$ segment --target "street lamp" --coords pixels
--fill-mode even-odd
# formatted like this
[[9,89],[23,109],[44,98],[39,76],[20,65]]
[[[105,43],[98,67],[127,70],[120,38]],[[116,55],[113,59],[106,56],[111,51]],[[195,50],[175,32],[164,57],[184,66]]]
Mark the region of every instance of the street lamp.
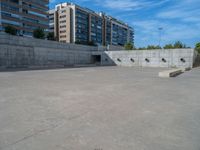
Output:
[[161,27],[158,28],[159,32],[159,45],[161,48],[161,41],[162,37],[160,36],[162,36],[162,32],[163,28]]

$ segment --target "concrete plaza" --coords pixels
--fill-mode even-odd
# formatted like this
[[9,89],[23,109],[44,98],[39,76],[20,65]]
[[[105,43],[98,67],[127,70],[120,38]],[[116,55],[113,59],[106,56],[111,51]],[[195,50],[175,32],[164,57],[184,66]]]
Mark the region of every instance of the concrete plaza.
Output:
[[11,72],[0,72],[0,150],[200,150],[200,68],[196,68],[175,78],[158,78],[158,72],[166,69],[154,68],[139,68],[117,67],[92,67],[90,68],[81,68],[50,70],[27,71]]

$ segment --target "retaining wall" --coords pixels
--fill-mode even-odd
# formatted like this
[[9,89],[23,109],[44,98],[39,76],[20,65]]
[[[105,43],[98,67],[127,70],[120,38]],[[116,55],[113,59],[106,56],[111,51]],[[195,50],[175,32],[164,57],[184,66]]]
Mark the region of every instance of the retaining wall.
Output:
[[42,40],[37,39],[20,37],[16,36],[12,36],[3,34],[0,34],[0,68],[32,68],[37,67],[35,68],[52,67],[59,67],[72,66],[80,64],[91,64],[91,54],[93,51],[97,51],[97,47],[80,45],[70,44],[60,43],[52,41]]
[[102,54],[102,65],[108,65],[127,66],[132,66],[151,67],[193,67],[194,60],[195,58],[194,53],[194,49],[169,49],[167,50],[144,50],[124,51],[107,51]]
[[98,51],[98,47],[94,46],[78,45],[79,44],[64,43],[53,41],[37,39],[29,37],[12,36],[4,33],[2,32],[0,32],[0,44],[18,45],[30,47],[43,47],[47,48],[62,49],[70,50],[87,51]]
[[48,67],[57,67],[57,66],[61,67],[79,65],[86,65],[94,63],[99,59],[95,60],[95,56],[101,56],[101,62],[97,63],[103,65],[131,66],[152,67],[192,67],[195,59],[196,59],[195,51],[192,49],[179,49],[159,50],[155,50],[121,51],[103,51],[103,47],[100,51],[98,47],[70,44],[62,43],[51,41],[29,38],[14,36],[9,35],[0,33],[0,68],[22,68],[41,67],[39,68]]
[[30,47],[7,45],[1,45],[0,48],[0,68],[27,68],[36,67],[40,68],[43,67],[60,67],[73,66],[77,64],[90,64],[91,62],[91,52],[83,51],[75,51],[60,49],[47,48],[37,47]]

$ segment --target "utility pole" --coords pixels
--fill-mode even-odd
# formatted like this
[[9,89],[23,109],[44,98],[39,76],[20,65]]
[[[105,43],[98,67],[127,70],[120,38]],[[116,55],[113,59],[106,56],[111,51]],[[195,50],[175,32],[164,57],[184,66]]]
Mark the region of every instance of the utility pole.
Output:
[[162,34],[162,32],[163,28],[161,27],[158,28],[159,32],[159,46],[161,47]]

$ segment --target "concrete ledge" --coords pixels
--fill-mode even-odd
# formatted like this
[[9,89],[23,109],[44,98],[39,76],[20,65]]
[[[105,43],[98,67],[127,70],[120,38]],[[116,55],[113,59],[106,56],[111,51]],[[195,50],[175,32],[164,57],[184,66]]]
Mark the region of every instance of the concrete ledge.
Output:
[[182,72],[189,71],[192,69],[189,67],[185,67],[187,68],[181,68],[182,70]]
[[74,67],[96,67],[98,65],[94,64],[75,64]]
[[182,73],[183,72],[182,69],[174,69],[170,70],[159,72],[159,77],[174,77]]

